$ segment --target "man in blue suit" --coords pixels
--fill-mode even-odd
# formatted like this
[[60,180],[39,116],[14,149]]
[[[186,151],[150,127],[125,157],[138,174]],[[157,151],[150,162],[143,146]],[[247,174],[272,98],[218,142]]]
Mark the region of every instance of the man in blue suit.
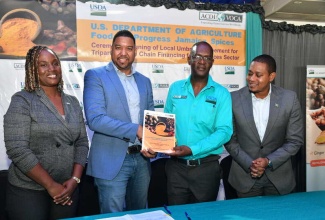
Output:
[[87,174],[94,177],[94,181],[98,191],[100,207],[101,213],[116,212],[124,211],[124,201],[126,210],[144,209],[146,206],[148,189],[150,178],[150,163],[149,158],[155,157],[155,153],[151,150],[147,151],[141,151],[141,142],[143,129],[142,125],[144,113],[144,110],[154,110],[152,87],[150,80],[141,74],[135,71],[132,65],[136,56],[136,51],[135,39],[132,33],[126,30],[123,30],[116,33],[113,39],[111,51],[111,56],[112,62],[105,66],[91,69],[85,73],[84,82],[84,98],[85,113],[89,128],[94,131],[88,162]]

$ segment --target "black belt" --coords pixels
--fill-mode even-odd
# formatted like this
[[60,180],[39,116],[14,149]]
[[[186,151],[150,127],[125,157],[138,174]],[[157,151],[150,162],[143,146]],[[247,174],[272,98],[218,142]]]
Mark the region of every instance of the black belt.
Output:
[[171,159],[183,164],[187,165],[188,166],[199,166],[201,164],[213,161],[217,161],[220,157],[219,155],[209,155],[209,156],[202,158],[198,159],[188,160],[176,157],[171,157]]
[[140,145],[131,145],[133,146],[129,146],[127,150],[128,155],[129,154],[132,154],[139,153],[142,148],[142,146]]

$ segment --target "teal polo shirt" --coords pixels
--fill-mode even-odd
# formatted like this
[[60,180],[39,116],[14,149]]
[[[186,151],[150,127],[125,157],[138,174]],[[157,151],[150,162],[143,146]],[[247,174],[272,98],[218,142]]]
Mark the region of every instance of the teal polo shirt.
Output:
[[169,89],[164,111],[167,113],[174,113],[176,116],[176,136],[177,146],[185,145],[192,149],[192,155],[184,157],[184,159],[196,159],[203,158],[209,155],[215,154],[219,154],[223,152],[223,145],[230,140],[233,131],[232,120],[232,108],[231,95],[227,89],[214,81],[211,76],[209,76],[207,85],[203,88],[199,94],[195,97],[193,89],[190,81],[190,77],[187,79],[174,82]]

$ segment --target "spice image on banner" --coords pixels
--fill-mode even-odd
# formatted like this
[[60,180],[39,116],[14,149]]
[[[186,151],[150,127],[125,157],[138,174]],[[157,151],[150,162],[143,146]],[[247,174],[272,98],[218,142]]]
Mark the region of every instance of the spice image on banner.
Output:
[[307,117],[311,117],[313,121],[317,126],[320,130],[320,133],[315,140],[316,145],[317,144],[324,144],[325,142],[325,79],[323,78],[307,78],[306,85],[306,103],[307,111],[309,116]]
[[0,45],[2,49],[1,53],[8,55],[21,56],[25,56],[29,48],[35,45],[32,41],[32,37],[33,38],[37,32],[38,24],[36,21],[30,19],[22,18],[13,18],[5,21],[1,26],[1,32],[2,34],[0,38]]
[[51,44],[47,46],[55,51],[57,55],[62,56],[60,55],[75,56],[77,55],[76,40],[76,32],[74,31],[65,24],[62,20],[58,20],[57,23],[57,29],[55,30],[44,30],[43,35],[47,38],[50,43]]

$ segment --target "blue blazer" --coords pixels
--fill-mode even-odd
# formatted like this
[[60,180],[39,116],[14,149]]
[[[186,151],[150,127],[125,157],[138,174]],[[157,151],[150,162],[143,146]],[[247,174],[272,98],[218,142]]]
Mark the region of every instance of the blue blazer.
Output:
[[[107,66],[99,67],[86,71],[84,79],[84,89],[83,98],[87,122],[90,129],[94,131],[92,139],[88,161],[87,172],[88,175],[98,178],[110,180],[116,177],[122,166],[125,157],[129,142],[133,143],[136,139],[136,135],[139,125],[132,123],[130,114],[124,89],[111,61]],[[138,89],[140,97],[140,124],[143,120],[144,110],[154,110],[152,87],[150,79],[135,71],[134,76]]]

